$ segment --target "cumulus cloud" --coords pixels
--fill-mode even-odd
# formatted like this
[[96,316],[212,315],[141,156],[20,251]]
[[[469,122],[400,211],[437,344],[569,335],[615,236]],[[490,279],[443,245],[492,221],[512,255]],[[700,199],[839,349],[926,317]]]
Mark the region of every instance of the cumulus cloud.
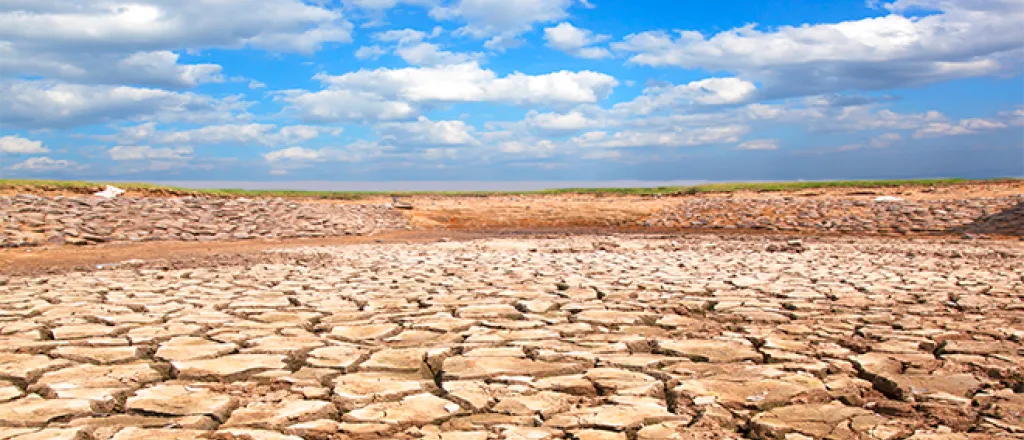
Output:
[[940,112],[932,110],[919,113],[899,113],[883,107],[876,103],[836,106],[832,100],[816,96],[778,104],[750,104],[740,109],[738,116],[748,121],[757,121],[798,124],[813,132],[832,131],[912,130],[918,129],[932,123],[949,121],[947,117]]
[[503,142],[498,145],[499,150],[503,153],[520,156],[525,156],[533,158],[545,158],[553,156],[556,152],[558,148],[554,142],[545,139],[539,140],[516,141],[509,141]]
[[578,28],[567,22],[562,22],[556,26],[550,27],[544,29],[544,36],[548,45],[558,50],[581,58],[594,59],[608,58],[612,55],[610,51],[604,48],[596,47],[587,47],[610,39],[609,35],[596,35],[589,30]]
[[125,120],[142,120],[200,122],[207,122],[231,120],[243,117],[250,104],[236,96],[219,99],[205,95],[188,92],[181,93],[158,89],[123,86],[62,84],[48,81],[10,81],[0,83],[0,100],[6,107],[0,120],[0,126],[27,129],[45,128],[60,129]]
[[0,37],[5,41],[30,42],[37,46],[48,45],[59,46],[66,50],[107,50],[130,47],[146,50],[162,50],[181,47],[213,47],[236,48],[247,46],[275,50],[313,51],[326,42],[350,42],[351,24],[347,23],[340,11],[295,0],[194,0],[185,2],[162,0],[136,0],[129,4],[101,1],[77,4],[59,0],[39,0],[25,3],[17,8],[0,10]]
[[135,126],[122,127],[117,134],[106,136],[98,136],[99,139],[121,142],[161,144],[218,145],[259,145],[269,147],[292,145],[317,138],[322,132],[341,133],[342,129],[300,125],[279,127],[273,124],[233,124],[211,125],[193,129],[181,130],[172,129],[158,130],[155,123],[148,123]]
[[[1017,35],[1024,22],[1024,10],[1017,0],[979,0],[957,1],[933,0],[900,1],[885,4],[892,13],[886,16],[844,22],[760,29],[754,24],[708,36],[695,31],[679,31],[674,36],[659,30],[632,34],[612,46],[617,50],[631,54],[630,63],[652,66],[672,66],[734,72],[763,83],[767,97],[793,96],[853,89],[875,90],[1004,72],[1020,72],[1023,50]],[[915,8],[937,12],[921,17],[900,15]]]
[[418,156],[429,161],[452,160],[458,159],[459,155],[459,149],[455,148],[428,148],[419,153]]
[[758,140],[754,140],[746,141],[738,145],[737,148],[741,150],[778,150],[778,141],[773,139],[760,139]]
[[625,130],[609,134],[604,131],[594,131],[585,133],[572,139],[571,143],[579,147],[590,148],[670,147],[687,147],[712,144],[735,143],[749,131],[749,127],[740,125],[728,125],[715,127],[685,128],[663,131],[651,131]]
[[470,145],[479,143],[472,134],[473,128],[464,122],[459,120],[445,121],[432,121],[425,117],[420,117],[417,121],[384,123],[378,124],[375,128],[379,136],[380,141],[391,145],[414,146],[449,146]]
[[559,105],[596,102],[607,97],[618,82],[610,75],[589,71],[561,71],[538,75],[529,75],[517,72],[501,77],[494,72],[471,62],[451,65],[394,69],[361,70],[337,76],[323,75],[316,76],[327,88],[319,92],[287,91],[279,97],[290,104],[306,120],[321,122],[338,121],[383,121],[407,119],[417,116],[423,106],[469,102],[483,102],[522,105]]
[[57,171],[70,169],[78,166],[75,162],[61,159],[59,160],[52,159],[44,156],[45,157],[37,157],[26,159],[25,161],[15,164],[10,168],[13,170],[19,170],[35,172]]
[[148,146],[116,146],[107,150],[107,154],[112,160],[119,161],[123,161],[144,160],[148,159],[155,160],[186,160],[192,157],[193,151],[192,147],[161,148],[155,148]]
[[579,111],[575,110],[567,113],[539,113],[535,111],[530,111],[526,116],[524,120],[526,125],[542,132],[555,133],[554,134],[578,131],[599,125],[600,122],[585,115]]
[[181,64],[176,50],[189,49],[251,47],[274,51],[313,53],[324,44],[351,41],[352,26],[338,10],[306,3],[300,0],[195,0],[191,1],[139,0],[128,3],[105,1],[80,3],[57,0],[40,0],[20,3],[9,8],[0,8],[0,75],[17,77],[37,76],[89,84],[126,84],[167,87],[190,87],[206,82],[222,81],[221,66],[213,64]]
[[269,162],[300,161],[302,162],[313,161],[317,162],[326,160],[326,155],[324,151],[308,149],[300,147],[290,147],[261,155]]
[[1015,126],[1024,126],[1024,107],[1019,107],[1011,111],[1004,112],[1000,112],[999,117],[1005,120],[1008,125]]
[[338,123],[353,122],[360,123],[378,121],[406,120],[416,116],[420,112],[411,104],[401,100],[388,99],[373,93],[350,90],[337,90],[329,89],[316,92],[311,92],[303,90],[287,91],[280,94],[278,99],[287,102],[299,115],[305,121],[321,123]]
[[362,46],[356,50],[354,54],[357,59],[364,60],[370,59],[375,60],[388,52],[379,45],[372,45],[370,46]]
[[479,53],[459,53],[442,50],[437,44],[426,42],[419,42],[411,44],[398,46],[395,53],[405,61],[411,65],[422,66],[435,66],[457,64],[473,61],[478,61],[483,59],[483,54]]
[[913,134],[913,138],[917,139],[935,137],[953,136],[975,134],[981,132],[1007,128],[1008,126],[1007,122],[994,119],[976,118],[968,118],[954,123],[946,122],[933,122],[917,130]]
[[5,136],[0,138],[0,153],[17,154],[41,154],[48,153],[50,150],[44,147],[42,141],[36,141],[17,136]]
[[564,70],[540,75],[530,75],[516,72],[501,78],[494,72],[473,62],[435,67],[363,70],[337,76],[317,75],[318,79],[334,89],[358,89],[388,97],[393,97],[412,102],[498,102],[519,104],[578,103],[591,103],[605,98],[618,83],[612,76],[590,71],[573,72]]
[[531,30],[535,24],[554,22],[568,17],[568,10],[573,4],[574,0],[457,0],[453,5],[445,7],[435,7],[430,14],[437,19],[447,19],[463,21],[465,25],[456,31],[456,35],[468,35],[479,39],[490,38],[484,45],[490,49],[499,50],[520,44],[518,36]]
[[739,104],[752,100],[755,96],[757,89],[756,85],[748,81],[736,78],[708,78],[680,85],[657,85],[645,88],[641,95],[631,101],[617,104],[612,108],[613,112],[635,115],[648,115],[659,111],[673,109],[683,106],[701,105],[706,106],[716,105]]
[[316,163],[331,162],[358,162],[377,155],[387,149],[375,143],[363,141],[358,141],[340,148],[336,147],[328,147],[313,149],[296,146],[273,151],[262,155],[266,162],[277,170],[285,170],[291,168],[304,168]]
[[868,141],[868,146],[874,148],[885,148],[903,140],[903,136],[898,133],[886,133],[875,137]]
[[[437,37],[443,30],[439,26],[434,28],[430,34],[414,29],[395,29],[375,34],[374,38],[380,42],[394,43],[394,53],[409,64],[416,66],[435,66],[464,63],[472,61],[480,61],[484,58],[483,54],[478,52],[468,53],[458,53],[444,50],[437,44],[424,41],[429,38]],[[372,46],[376,48],[373,54],[378,50],[383,54],[385,50],[377,46]]]
[[375,11],[382,11],[390,9],[402,4],[409,5],[434,6],[438,4],[440,0],[341,0],[346,7]]

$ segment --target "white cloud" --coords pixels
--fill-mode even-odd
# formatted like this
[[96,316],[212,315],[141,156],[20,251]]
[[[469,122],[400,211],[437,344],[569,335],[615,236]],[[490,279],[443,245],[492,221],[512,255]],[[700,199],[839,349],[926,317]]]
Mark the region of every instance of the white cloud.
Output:
[[502,142],[498,146],[499,150],[504,153],[535,158],[544,158],[551,157],[556,152],[557,148],[556,144],[549,140],[535,140],[513,141]]
[[438,4],[438,0],[342,0],[346,7],[377,11],[382,11],[393,8],[401,4],[427,6]]
[[599,122],[588,117],[579,111],[572,111],[568,113],[539,113],[535,111],[530,111],[524,120],[527,126],[544,132],[559,133],[571,132],[593,127],[599,124]]
[[576,56],[587,59],[601,59],[608,58],[612,56],[611,52],[605,48],[597,47],[587,47],[583,48],[576,52]]
[[778,141],[773,139],[760,139],[758,140],[754,140],[746,141],[738,145],[737,149],[746,150],[778,150]]
[[425,42],[420,42],[412,44],[404,45],[399,45],[395,52],[398,56],[411,65],[422,66],[436,66],[456,64],[482,60],[484,55],[480,53],[457,53],[443,50],[436,44]]
[[387,123],[378,124],[375,128],[380,137],[381,142],[392,145],[415,146],[447,146],[470,145],[479,143],[471,133],[474,128],[461,121],[457,120],[447,121],[432,121],[422,116],[415,122]]
[[371,46],[363,46],[355,51],[355,56],[357,59],[364,60],[371,59],[375,60],[388,52],[378,45],[373,45]]
[[14,9],[0,10],[0,36],[3,40],[61,47],[65,50],[104,50],[117,49],[126,45],[151,50],[163,50],[183,47],[194,48],[213,47],[236,48],[248,46],[273,50],[312,52],[325,42],[349,42],[351,26],[339,11],[296,0],[192,0],[188,1],[152,0],[135,0],[129,4],[101,1],[78,4],[57,0],[38,0]]
[[860,103],[853,105],[844,105],[833,97],[812,96],[799,101],[780,104],[750,104],[740,109],[738,116],[742,119],[750,121],[764,121],[804,125],[809,131],[858,131],[881,130],[914,130],[935,122],[947,122],[946,116],[937,111],[927,111],[920,113],[899,113],[880,107],[878,103]]
[[646,88],[641,95],[631,101],[617,104],[611,109],[612,113],[623,113],[631,115],[644,115],[676,108],[680,106],[703,105],[716,105],[739,104],[753,99],[757,90],[756,85],[748,81],[736,78],[708,78],[677,86],[655,86]]
[[107,0],[92,2],[70,2],[59,0],[39,0],[0,8],[0,75],[17,77],[36,76],[90,84],[127,84],[169,87],[190,87],[206,82],[223,81],[220,65],[211,64],[179,64],[178,50],[251,47],[275,51],[313,53],[325,43],[350,42],[352,26],[338,10],[306,3],[300,0],[136,0],[130,3],[119,3]]
[[595,35],[589,30],[578,28],[567,22],[562,22],[556,26],[550,27],[544,29],[544,36],[548,45],[560,51],[565,52],[578,57],[590,59],[597,59],[606,58],[611,56],[611,52],[604,48],[594,47],[587,47],[607,40],[611,37],[607,35]]
[[413,43],[421,41],[427,38],[428,34],[422,31],[408,28],[403,29],[394,29],[374,34],[374,39],[384,42],[401,43]]
[[[179,55],[169,51],[156,51],[154,52],[136,52],[119,61],[116,65],[119,72],[113,73],[125,83],[140,83],[151,82],[185,86],[195,86],[203,83],[220,82],[224,80],[221,74],[222,67],[215,64],[178,65]],[[163,79],[160,75],[167,75]],[[90,72],[96,74],[95,70]]]
[[434,161],[443,160],[456,160],[459,156],[459,149],[455,148],[429,148],[422,151],[419,156],[426,160]]
[[162,148],[155,148],[148,146],[115,146],[107,150],[107,154],[112,160],[119,161],[146,160],[146,159],[157,160],[185,160],[191,158],[194,150],[190,147]]
[[874,148],[885,148],[903,140],[903,136],[898,133],[886,133],[875,137],[868,141],[868,146]]
[[605,148],[650,147],[684,147],[724,143],[735,143],[749,131],[749,127],[738,125],[730,125],[728,126],[708,127],[662,131],[649,131],[627,130],[617,132],[612,134],[602,131],[596,131],[588,132],[572,139],[571,143],[579,147],[590,148],[596,147]]
[[947,118],[938,111],[928,111],[917,114],[907,114],[897,113],[887,109],[883,109],[876,112],[869,106],[855,106],[845,108],[840,112],[834,115],[835,119],[831,123],[836,127],[851,130],[874,130],[878,129],[901,130],[911,130],[938,121],[942,121]]
[[46,157],[34,157],[13,165],[10,169],[15,170],[21,170],[37,172],[52,171],[65,170],[76,166],[77,164],[74,162],[66,160],[57,160]]
[[494,72],[472,63],[431,67],[392,69],[362,70],[337,76],[317,75],[318,79],[334,89],[352,89],[363,90],[388,98],[392,97],[411,102],[499,102],[519,104],[578,103],[591,103],[605,98],[618,83],[614,78],[608,75],[590,71],[573,72],[564,70],[540,75],[529,75],[518,72],[499,78]]
[[292,147],[284,149],[278,150],[261,155],[269,162],[300,161],[315,161],[317,162],[326,160],[325,155],[321,150],[313,150],[300,147]]
[[266,88],[266,84],[259,81],[254,80],[250,80],[248,84],[248,88],[253,90]]
[[84,52],[62,53],[47,52],[28,45],[17,45],[0,40],[0,76],[37,76],[77,83],[96,84],[129,84],[175,88],[189,88],[205,83],[223,82],[222,67],[216,64],[178,64],[179,55],[169,51],[110,52],[96,53]]
[[[783,27],[760,31],[753,24],[707,37],[696,31],[680,31],[674,36],[658,31],[633,34],[612,46],[618,50],[631,53],[630,62],[650,66],[671,66],[733,72],[763,82],[769,96],[789,96],[852,89],[874,90],[1010,71],[1019,73],[1023,52],[1018,35],[1024,23],[1024,11],[1018,0],[983,0],[949,1],[928,0],[924,1],[900,1],[886,5],[894,13],[887,16],[835,23]],[[909,6],[924,6],[939,13],[918,17],[900,16]]]
[[110,136],[96,136],[100,139],[121,142],[160,144],[221,145],[229,144],[240,145],[254,144],[269,147],[292,145],[317,138],[322,132],[341,134],[342,128],[329,128],[301,125],[279,127],[273,124],[235,124],[213,125],[187,130],[157,130],[155,123],[149,123],[120,129],[118,133]]
[[958,123],[938,122],[934,122],[915,131],[912,138],[918,139],[934,137],[953,136],[975,134],[980,132],[1006,128],[1008,127],[1007,123],[996,120],[980,118],[961,119]]
[[300,91],[289,91],[282,94],[279,99],[289,103],[302,119],[313,122],[326,123],[361,122],[403,120],[415,117],[419,112],[408,102],[386,99],[376,94],[350,90],[335,90],[329,89],[316,92]]
[[476,62],[451,65],[392,69],[361,70],[337,76],[321,75],[315,76],[328,88],[319,92],[289,91],[279,97],[290,104],[304,119],[318,122],[341,121],[382,121],[406,119],[417,116],[423,105],[466,102],[484,102],[523,105],[558,105],[596,102],[607,97],[618,82],[609,75],[588,71],[561,71],[538,75],[529,75],[518,72],[502,77],[490,70],[481,68]]
[[583,154],[581,158],[585,160],[610,160],[621,159],[623,156],[621,152],[616,150],[598,150],[594,151],[589,151]]
[[42,141],[35,141],[17,136],[5,136],[0,138],[0,153],[17,154],[41,154],[48,153],[50,150],[44,147]]
[[303,168],[315,163],[330,162],[358,162],[377,155],[387,149],[375,143],[363,141],[357,141],[342,148],[332,147],[326,147],[318,149],[310,149],[296,146],[273,151],[262,155],[265,160],[277,170],[282,170],[290,168]]
[[1012,111],[1006,112],[1002,112],[1000,116],[1006,119],[1010,125],[1015,126],[1024,126],[1024,107],[1020,107]]
[[454,5],[447,7],[435,7],[430,14],[437,19],[451,19],[463,21],[465,25],[456,31],[456,35],[467,35],[477,38],[491,38],[484,46],[496,50],[515,45],[518,36],[531,30],[535,24],[557,21],[568,17],[568,8],[573,5],[573,0],[457,0]]
[[[378,33],[373,36],[376,40],[384,42],[395,43],[394,53],[411,65],[418,66],[435,66],[464,63],[472,61],[481,61],[485,56],[481,53],[457,53],[443,50],[439,45],[424,41],[425,39],[437,37],[443,31],[441,27],[435,27],[430,34],[414,29],[396,29]],[[383,54],[383,49],[378,46],[373,46]]]
[[0,100],[6,107],[0,120],[0,126],[19,128],[64,128],[125,120],[143,120],[199,122],[207,122],[239,119],[246,116],[245,111],[250,104],[237,97],[217,98],[189,92],[181,93],[157,89],[121,86],[60,84],[45,81],[0,82]]

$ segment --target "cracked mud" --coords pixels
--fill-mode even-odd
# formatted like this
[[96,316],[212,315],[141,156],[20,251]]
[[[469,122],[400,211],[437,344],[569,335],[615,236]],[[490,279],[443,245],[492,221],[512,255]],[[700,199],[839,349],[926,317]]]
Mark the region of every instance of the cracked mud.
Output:
[[271,250],[267,262],[180,269],[131,267],[43,276],[0,278],[0,439],[351,439],[374,438],[468,440],[501,439],[933,439],[1010,438],[1024,433],[1024,243],[1008,241],[904,240],[823,238],[795,242],[719,237],[584,236],[552,239],[497,239],[419,244],[372,244]]

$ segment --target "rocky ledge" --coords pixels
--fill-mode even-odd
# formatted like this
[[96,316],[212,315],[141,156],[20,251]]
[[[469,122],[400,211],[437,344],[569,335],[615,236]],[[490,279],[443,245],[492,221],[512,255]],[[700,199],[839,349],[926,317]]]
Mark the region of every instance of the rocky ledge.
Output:
[[84,245],[116,241],[144,241],[163,240],[200,241],[263,238],[317,237],[367,234],[379,231],[408,227],[405,218],[388,205],[361,205],[295,201],[283,199],[152,198],[42,197],[31,195],[0,197],[0,247],[17,247],[50,244]]

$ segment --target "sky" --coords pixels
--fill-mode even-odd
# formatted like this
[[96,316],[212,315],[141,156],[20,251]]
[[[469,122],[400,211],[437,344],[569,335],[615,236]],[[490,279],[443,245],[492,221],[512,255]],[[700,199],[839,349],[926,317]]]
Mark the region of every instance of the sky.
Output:
[[160,181],[451,181],[766,180],[1024,176],[1024,3],[1020,0],[725,0],[710,2],[655,0],[0,0],[0,178]]

